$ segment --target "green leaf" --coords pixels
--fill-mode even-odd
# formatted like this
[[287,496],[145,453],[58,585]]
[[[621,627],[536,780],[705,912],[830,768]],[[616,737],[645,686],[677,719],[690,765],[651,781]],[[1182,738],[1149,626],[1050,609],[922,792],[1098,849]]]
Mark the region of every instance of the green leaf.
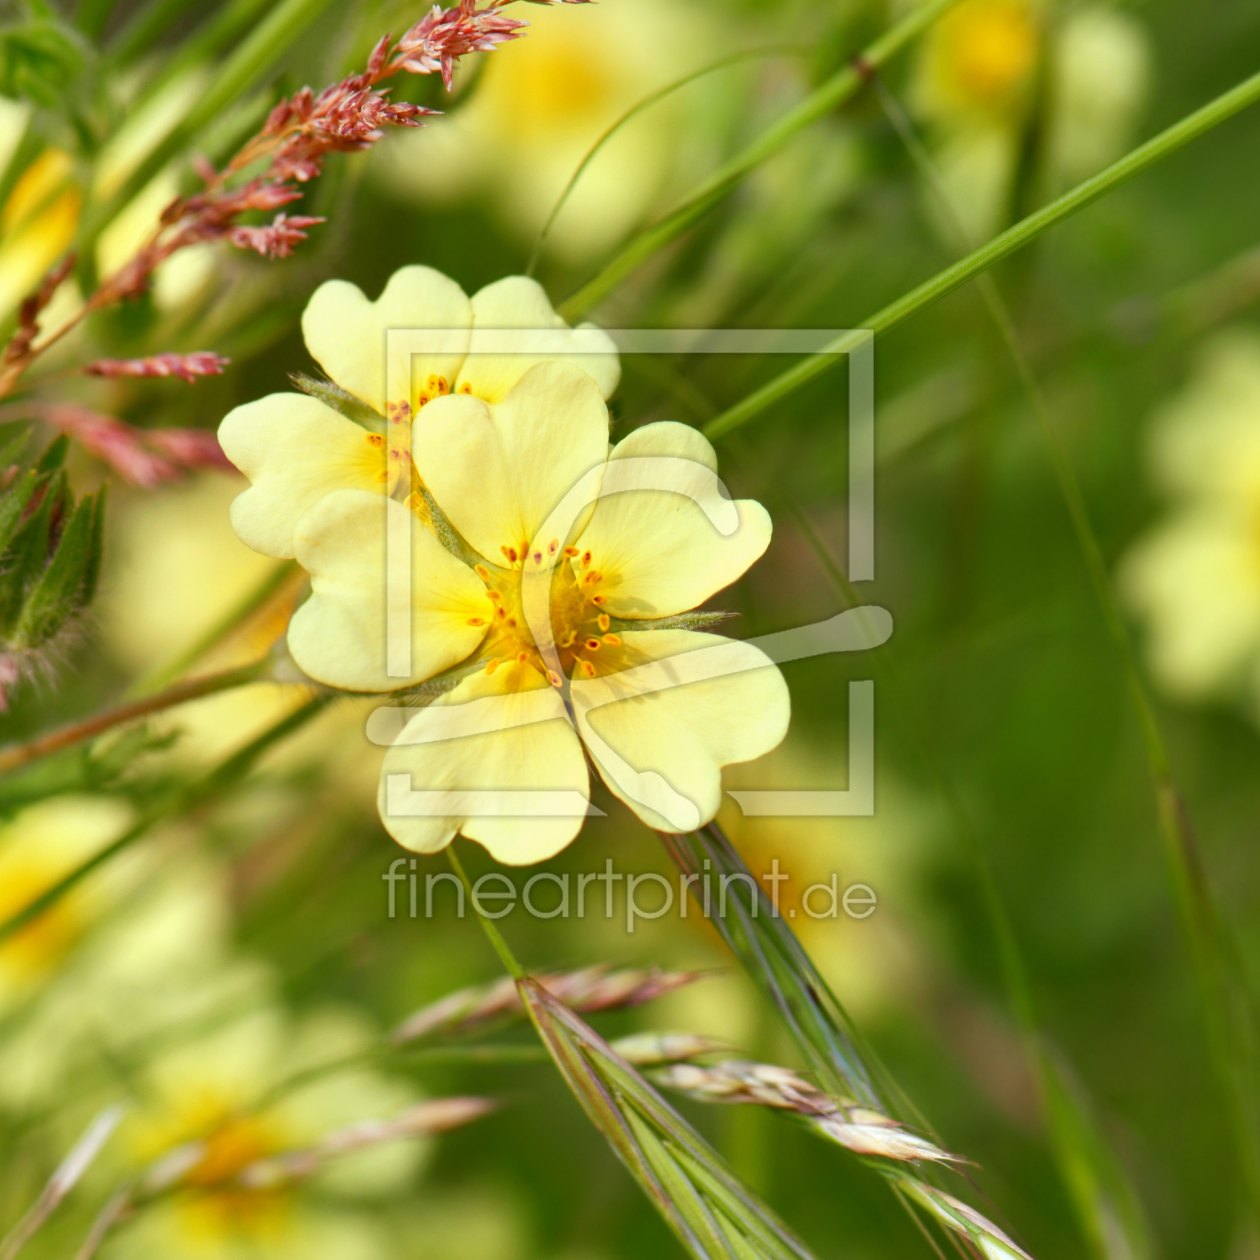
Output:
[[35,466],[35,470],[40,473],[49,473],[62,467],[70,445],[68,435],[62,434],[45,450]]
[[32,469],[24,474],[7,490],[0,497],[0,573],[7,571],[9,567],[4,558],[4,554],[14,533],[21,522],[22,515],[33,496],[39,476]]
[[4,555],[4,569],[0,577],[0,632],[11,632],[20,617],[27,593],[42,573],[48,560],[53,521],[56,513],[62,509],[66,488],[65,472],[58,471],[54,476],[38,477],[35,492],[40,498],[38,508],[19,524]]
[[23,25],[0,29],[0,94],[30,101],[45,108],[54,109],[65,105],[69,88],[82,76],[86,60],[83,48],[73,34],[55,21],[37,20]]
[[25,601],[14,635],[23,648],[36,648],[50,640],[73,615],[84,606],[84,588],[94,583],[99,560],[98,500],[89,497],[81,501],[62,532],[55,554]]
[[387,428],[386,419],[367,404],[332,381],[314,378],[302,373],[290,373],[289,379],[297,389],[315,398],[344,417],[372,432],[385,433]]

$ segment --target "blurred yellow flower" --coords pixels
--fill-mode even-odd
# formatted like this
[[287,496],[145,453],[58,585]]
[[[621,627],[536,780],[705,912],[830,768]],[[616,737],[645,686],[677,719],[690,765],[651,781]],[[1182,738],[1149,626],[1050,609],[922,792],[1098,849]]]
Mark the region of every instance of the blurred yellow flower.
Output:
[[1122,566],[1121,581],[1130,604],[1147,626],[1150,665],[1162,685],[1173,695],[1190,700],[1242,691],[1260,706],[1260,332],[1240,329],[1221,334],[1205,346],[1192,381],[1154,417],[1149,451],[1154,480],[1172,502],[1172,513],[1135,546]]
[[[225,453],[253,484],[232,506],[231,521],[241,539],[256,551],[281,558],[294,556],[294,526],[325,495],[339,488],[391,493],[408,471],[410,443],[424,441],[424,429],[397,438],[430,403],[452,392],[498,404],[532,364],[545,359],[568,359],[593,376],[606,399],[619,381],[619,361],[612,339],[588,323],[573,331],[556,315],[540,285],[524,277],[510,277],[486,287],[469,299],[454,281],[428,267],[408,266],[395,273],[375,303],[348,281],[331,280],[315,291],[303,315],[302,326],[307,348],[329,377],[379,416],[380,429],[366,430],[315,398],[298,394],[275,394],[235,409],[224,420],[218,433]],[[460,346],[453,354],[413,356],[409,375],[395,381],[385,356],[388,329],[455,329]],[[523,329],[536,333],[538,352],[531,355],[479,355],[485,329]]]
[[[494,196],[508,230],[528,240],[538,232],[579,163],[605,130],[645,96],[721,55],[722,36],[698,6],[660,0],[605,0],[578,10],[538,7],[529,13],[530,35],[505,53],[489,55],[469,102],[439,125],[403,135],[376,151],[381,177],[393,189],[435,202],[448,202],[484,188]],[[556,225],[549,247],[570,263],[609,247],[658,202],[672,173],[689,165],[708,147],[704,120],[711,87],[705,84],[664,100],[623,128],[586,172]]]
[[[29,808],[0,828],[0,921],[14,915],[123,833],[133,817],[128,803],[103,796],[77,796],[56,797]],[[74,947],[118,895],[118,880],[88,881],[61,898],[53,908],[0,944],[0,1012],[34,991],[61,967]]]
[[45,150],[28,165],[16,182],[0,214],[0,314],[11,314],[23,299],[35,289],[45,274],[68,250],[76,233],[82,201],[81,193],[74,181],[73,159],[61,149],[50,148]]
[[339,1158],[309,1181],[253,1185],[241,1183],[240,1174],[258,1161],[311,1147],[330,1132],[359,1122],[392,1118],[417,1100],[409,1086],[367,1068],[311,1074],[304,1083],[288,1085],[296,1076],[368,1049],[374,1041],[358,1017],[335,1009],[318,1012],[295,1025],[273,1007],[156,1056],[141,1073],[139,1110],[125,1121],[121,1137],[136,1164],[149,1167],[177,1152],[188,1152],[170,1195],[138,1213],[133,1223],[117,1235],[111,1253],[127,1260],[190,1255],[231,1260],[241,1256],[342,1260],[372,1260],[389,1255],[388,1243],[374,1221],[373,1201],[395,1193],[413,1180],[426,1148],[416,1139],[372,1146]]
[[1041,37],[1039,5],[1033,0],[966,0],[946,14],[932,29],[925,42],[917,89],[919,106],[926,115],[936,118],[999,118],[1024,99],[1030,89],[1040,53]]
[[[438,541],[422,501],[413,512],[392,499],[383,513],[378,495],[346,489],[326,496],[303,518],[296,531],[297,559],[312,574],[312,597],[296,612],[289,631],[289,648],[300,668],[327,685],[358,691],[384,691],[421,683],[458,665],[464,680],[409,721],[384,759],[380,806],[386,829],[416,852],[436,852],[461,832],[510,865],[541,861],[565,847],[581,828],[582,816],[529,818],[456,812],[436,817],[391,816],[387,789],[390,775],[409,775],[415,790],[445,792],[550,790],[588,797],[587,753],[612,791],[655,828],[685,830],[664,804],[677,784],[694,826],[713,817],[721,800],[720,766],[757,757],[778,743],[788,727],[788,695],[782,677],[761,652],[750,645],[681,629],[634,630],[634,622],[685,613],[740,577],[770,543],[771,521],[759,503],[739,501],[727,537],[683,491],[716,485],[716,455],[699,431],[669,421],[641,427],[608,452],[608,411],[595,380],[569,363],[545,362],[532,367],[500,404],[456,393],[432,401],[415,458],[420,481],[475,556],[466,563]],[[567,494],[627,460],[628,473],[659,461],[687,470],[692,486],[673,491],[633,488],[595,500],[599,482],[579,509],[572,545],[536,539]],[[394,678],[386,673],[387,605],[385,543],[387,527],[412,531],[410,678]],[[672,676],[684,653],[721,646],[734,672],[664,689],[629,669],[652,663]],[[553,643],[539,648],[525,602],[540,589]],[[566,715],[565,678],[571,678],[574,724]],[[641,787],[649,778],[666,787],[663,797]]]
[[[0,1006],[7,1018],[0,1044],[0,1108],[24,1112],[57,1099],[77,1102],[107,1081],[110,1101],[117,1095],[117,1063],[154,1038],[166,1038],[183,1023],[219,1018],[223,1010],[242,1011],[269,997],[271,981],[258,967],[232,961],[228,949],[230,918],[225,876],[177,836],[168,833],[118,857],[61,901],[56,912],[61,926],[53,937],[55,968],[45,970],[37,989],[9,993],[26,999],[18,1006]],[[48,838],[71,823],[80,839],[111,820],[110,840],[125,826],[130,814],[123,802],[95,798],[63,798],[32,809],[18,819],[27,845],[56,849]],[[72,930],[76,948],[64,949],[64,924]]]
[[1150,50],[1146,29],[1137,19],[1100,2],[1078,6],[1060,18],[1049,13],[1042,0],[965,0],[939,22],[925,41],[912,88],[913,110],[931,127],[934,156],[954,212],[973,244],[995,233],[1009,218],[1015,179],[1031,117],[1041,102],[1044,106],[1046,178],[1055,186],[1085,178],[1120,155],[1129,141],[1150,84]]

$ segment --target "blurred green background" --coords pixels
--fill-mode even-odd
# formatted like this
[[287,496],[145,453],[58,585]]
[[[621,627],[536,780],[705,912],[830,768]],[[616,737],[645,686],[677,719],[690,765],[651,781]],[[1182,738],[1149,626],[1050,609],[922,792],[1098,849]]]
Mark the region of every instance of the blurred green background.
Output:
[[[765,762],[732,770],[732,786],[845,786],[847,680],[877,677],[878,800],[872,820],[723,820],[753,867],[872,885],[881,901],[870,920],[804,922],[801,936],[892,1072],[948,1145],[976,1162],[959,1186],[1042,1260],[1088,1254],[1052,1156],[1003,981],[970,844],[989,856],[1046,1028],[1137,1192],[1159,1257],[1246,1260],[1258,1255],[1177,914],[1137,720],[1019,376],[974,288],[965,289],[878,341],[878,579],[859,595],[892,611],[898,628],[885,655],[790,663],[793,733]],[[762,130],[890,22],[897,6],[848,0],[603,0],[591,7],[522,8],[533,32],[461,73],[449,116],[333,162],[299,209],[329,218],[290,261],[267,262],[216,246],[89,331],[101,353],[210,349],[234,360],[220,379],[92,384],[94,403],[137,425],[214,427],[227,411],[313,369],[296,323],[312,289],[335,275],[375,296],[397,267],[424,262],[474,289],[526,267],[540,226],[580,158],[609,123],[651,90],[741,48],[766,52],[705,77],[644,114],[596,160],[553,230],[537,274],[557,303],[594,275],[619,243]],[[1260,887],[1260,436],[1260,244],[1260,116],[1246,114],[1060,227],[994,272],[1081,482],[1103,555],[1125,599],[1208,872],[1254,972]],[[275,754],[233,794],[163,828],[83,885],[60,919],[0,949],[0,1228],[15,1221],[97,1105],[143,1087],[153,1063],[254,1010],[294,1027],[316,1017],[379,1030],[455,988],[496,977],[499,966],[474,921],[452,916],[388,919],[382,875],[398,853],[374,813],[376,762],[361,733],[363,710],[347,702]],[[1114,4],[967,0],[972,28],[903,53],[883,77],[935,159],[967,233],[982,240],[1256,69],[1260,11],[1243,0]],[[949,263],[960,245],[873,91],[790,144],[689,235],[633,275],[592,317],[609,326],[846,328]],[[319,1187],[330,1254],[490,1260],[620,1260],[676,1254],[676,1245],[548,1065],[436,1067],[396,1057],[373,1068],[374,1089],[493,1094],[508,1105],[368,1187]],[[95,711],[191,643],[268,571],[232,534],[225,512],[238,480],[208,472],[156,490],[113,486],[102,594],[49,677],[17,689],[0,721],[7,741]],[[155,720],[142,755],[108,741],[0,781],[0,910],[11,913],[162,790],[240,745],[294,699],[262,684]],[[844,369],[837,370],[717,445],[728,486],[769,506],[777,528],[770,554],[717,600],[744,638],[829,616],[846,604],[819,552],[844,555]],[[123,71],[93,64],[28,118],[14,116],[0,266],[9,311],[101,202],[100,157],[75,129],[69,97],[112,127],[170,66],[173,110],[205,81],[172,53],[215,15],[189,4],[155,46]],[[821,1257],[889,1259],[931,1254],[879,1177],[776,1114],[680,1106]],[[730,968],[718,939],[694,919],[537,921],[517,912],[500,925],[531,967],[601,963]],[[218,128],[240,138],[280,93],[347,74],[379,35],[417,20],[420,6],[350,2],[326,7]],[[782,361],[625,359],[615,433],[661,417],[703,423],[781,369]],[[640,1010],[597,1020],[600,1029],[697,1028],[770,1062],[797,1063],[789,1038],[751,985],[731,969]],[[671,870],[654,836],[597,788],[604,812],[547,871]],[[118,1167],[107,1160],[31,1246],[35,1254],[73,1255]],[[197,1254],[214,1231],[159,1241],[122,1231],[102,1254]],[[1228,518],[1199,553],[1167,532],[1204,516]],[[29,169],[52,149],[66,154],[67,178],[36,187]],[[107,471],[79,451],[75,479],[94,487]],[[1157,435],[1229,427],[1213,446]],[[410,98],[442,105],[439,83],[415,79]],[[461,840],[475,874],[492,863]],[[104,38],[126,27],[120,3]]]

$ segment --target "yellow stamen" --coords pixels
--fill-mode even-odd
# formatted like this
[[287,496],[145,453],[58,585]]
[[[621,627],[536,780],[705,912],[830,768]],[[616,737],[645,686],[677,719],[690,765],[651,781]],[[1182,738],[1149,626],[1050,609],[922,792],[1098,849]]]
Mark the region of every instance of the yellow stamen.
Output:
[[374,433],[370,433],[366,435],[366,440],[372,447],[381,448],[384,446],[385,440],[383,435]]
[[623,641],[618,635],[610,633],[603,636],[603,642],[609,646],[621,646]]
[[609,614],[600,614],[598,618],[598,625],[600,630],[605,632],[610,629],[611,621]]
[[586,660],[579,660],[578,664],[584,675],[588,678],[593,678],[597,675],[594,665],[590,662]]
[[486,665],[485,673],[489,676],[495,672],[501,663],[498,658],[492,658]]

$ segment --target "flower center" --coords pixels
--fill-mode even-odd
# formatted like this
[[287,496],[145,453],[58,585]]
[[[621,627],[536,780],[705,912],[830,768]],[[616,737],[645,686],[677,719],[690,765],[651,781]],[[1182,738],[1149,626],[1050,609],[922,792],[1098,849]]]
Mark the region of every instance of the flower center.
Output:
[[[601,590],[604,577],[595,566],[591,551],[567,546],[552,571],[550,606],[551,630],[563,673],[568,677],[583,676],[589,678],[626,668],[626,650],[620,636],[612,632],[611,619],[605,608],[607,597]],[[470,625],[489,627],[482,649],[488,675],[507,663],[529,664],[548,677],[553,686],[560,687],[564,680],[549,669],[533,638],[522,608],[521,585],[525,564],[552,564],[559,546],[558,540],[552,540],[545,555],[540,550],[529,556],[527,542],[500,548],[508,567],[492,569],[483,563],[474,568],[486,585],[487,615],[470,619]]]
[[1037,54],[1037,30],[1033,16],[1025,0],[969,0],[943,21],[941,27],[941,64],[953,90],[965,101],[983,108],[1002,106],[1024,85],[1032,70]]

